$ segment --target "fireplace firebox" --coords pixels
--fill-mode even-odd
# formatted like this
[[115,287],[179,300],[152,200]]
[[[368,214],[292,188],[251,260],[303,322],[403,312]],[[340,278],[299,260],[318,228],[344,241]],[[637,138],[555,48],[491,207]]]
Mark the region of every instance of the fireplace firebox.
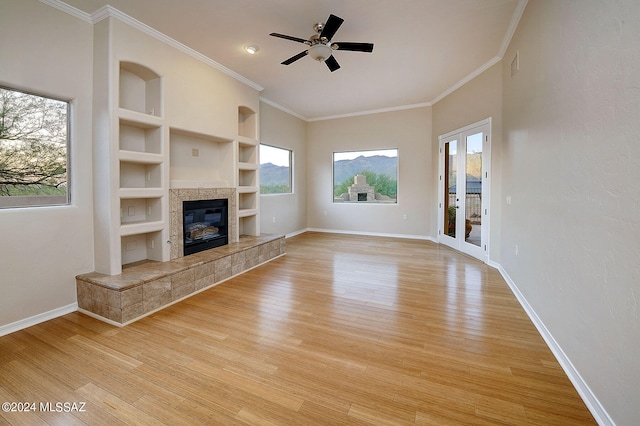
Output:
[[214,199],[212,200],[183,201],[183,221],[184,243],[184,256],[228,244],[228,199]]

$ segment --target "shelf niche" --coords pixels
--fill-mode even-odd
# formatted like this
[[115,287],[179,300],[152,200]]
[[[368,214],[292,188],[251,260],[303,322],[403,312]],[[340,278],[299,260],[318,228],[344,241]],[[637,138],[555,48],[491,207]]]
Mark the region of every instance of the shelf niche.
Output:
[[143,153],[162,154],[162,127],[133,122],[128,120],[120,119],[119,134],[119,150]]
[[120,163],[120,188],[124,189],[133,188],[161,188],[162,186],[161,164],[147,164],[134,162],[122,161]]
[[161,221],[162,219],[162,207],[161,198],[133,198],[129,199],[120,199],[121,215],[121,225],[125,225],[138,224]]
[[257,193],[253,192],[245,193],[238,193],[238,205],[240,210],[251,210],[256,209],[257,203]]
[[129,264],[146,260],[163,261],[162,254],[162,231],[130,235],[121,237],[121,263],[123,267]]
[[257,116],[255,112],[251,109],[241,105],[238,109],[238,136],[244,137],[252,139],[257,139]]
[[185,182],[196,182],[198,187],[233,187],[234,169],[233,142],[232,140],[176,129],[170,129],[170,179],[172,183]]
[[160,76],[148,68],[136,63],[128,62],[120,62],[119,95],[119,106],[121,108],[157,117],[161,117],[163,112],[162,110],[161,87],[162,81]]

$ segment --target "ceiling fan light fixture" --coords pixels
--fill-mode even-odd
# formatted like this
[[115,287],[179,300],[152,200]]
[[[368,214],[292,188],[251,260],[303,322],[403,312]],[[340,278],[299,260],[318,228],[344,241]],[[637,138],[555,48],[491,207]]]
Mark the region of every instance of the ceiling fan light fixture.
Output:
[[308,49],[308,55],[315,60],[320,61],[324,61],[332,55],[332,51],[331,47],[325,44],[315,44]]

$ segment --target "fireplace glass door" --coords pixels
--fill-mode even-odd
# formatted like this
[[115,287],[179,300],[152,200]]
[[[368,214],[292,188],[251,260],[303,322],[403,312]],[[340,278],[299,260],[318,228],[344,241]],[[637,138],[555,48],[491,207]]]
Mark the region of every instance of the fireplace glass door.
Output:
[[228,235],[227,231],[228,227],[228,202],[225,198],[215,200],[183,201],[183,208],[184,255],[192,254],[197,252],[228,244]]

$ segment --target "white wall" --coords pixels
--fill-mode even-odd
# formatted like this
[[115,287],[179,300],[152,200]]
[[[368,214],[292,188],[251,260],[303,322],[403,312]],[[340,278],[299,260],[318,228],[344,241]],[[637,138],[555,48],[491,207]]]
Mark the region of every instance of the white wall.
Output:
[[306,123],[302,120],[284,112],[268,104],[261,102],[260,107],[260,128],[261,142],[270,145],[291,150],[293,154],[293,186],[294,190],[292,194],[284,194],[264,195],[260,196],[260,206],[261,220],[260,229],[262,233],[281,234],[290,234],[307,229],[307,156]]
[[[638,424],[640,417],[640,186],[640,5],[637,0],[603,1],[598,0],[530,1],[504,58],[503,85],[504,136],[502,154],[502,195],[511,195],[513,203],[502,210],[501,264],[613,420],[620,425]],[[520,55],[520,71],[512,79],[509,66],[517,50]],[[516,244],[520,255],[515,255]]]
[[71,151],[71,176],[72,206],[10,209],[0,209],[0,327],[57,309],[74,310],[76,299],[75,275],[93,270],[92,173],[92,26],[35,0],[3,0],[0,4],[0,85],[31,91],[40,94],[71,100],[72,104]]
[[[431,106],[390,112],[312,122],[308,123],[307,192],[308,224],[310,228],[368,233],[402,235],[421,238],[435,237],[437,230],[433,228],[433,210],[437,202],[437,195],[432,184],[433,175]],[[399,148],[398,201],[397,205],[345,203],[333,203],[332,166],[333,152],[387,148]]]
[[[436,194],[438,193],[439,142],[438,137],[444,134],[491,117],[491,155],[490,220],[489,259],[495,262],[500,262],[501,197],[502,94],[502,62],[493,66],[449,95],[433,105],[433,123],[432,166],[433,172],[430,177],[430,181]],[[434,210],[432,228],[437,229],[437,214]]]

